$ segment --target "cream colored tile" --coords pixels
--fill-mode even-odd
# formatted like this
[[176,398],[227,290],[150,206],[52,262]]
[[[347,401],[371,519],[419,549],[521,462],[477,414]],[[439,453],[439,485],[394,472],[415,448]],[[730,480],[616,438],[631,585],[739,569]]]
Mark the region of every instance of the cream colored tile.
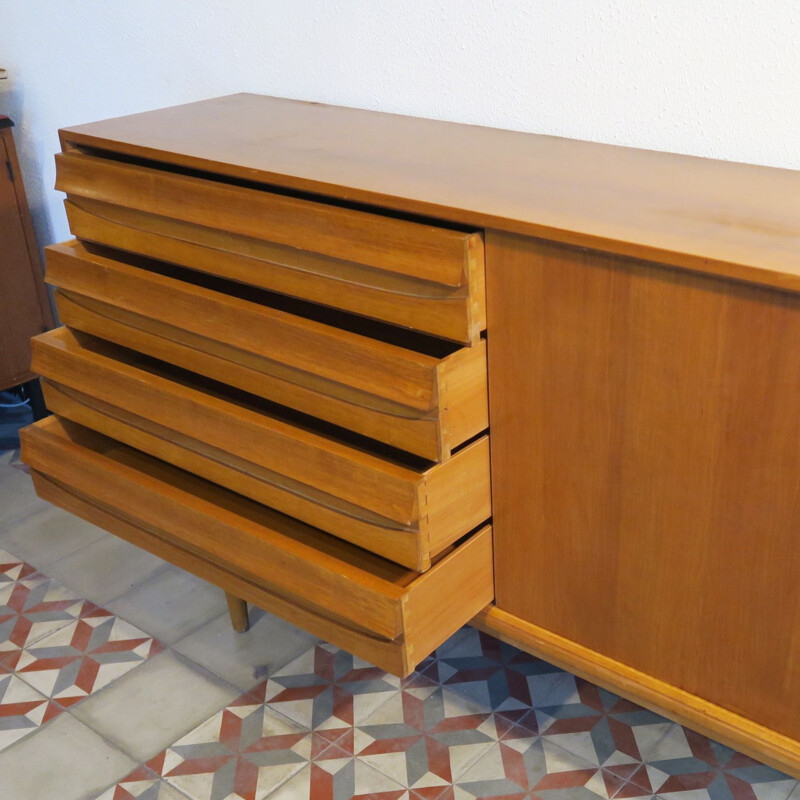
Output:
[[268,613],[250,607],[251,628],[246,634],[233,631],[228,615],[224,614],[177,643],[175,649],[243,690],[249,690],[268,675],[287,664],[317,641],[315,637]]
[[125,752],[141,761],[146,761],[218,711],[239,695],[238,690],[168,651],[152,658],[74,708],[71,713],[94,730],[100,733]]
[[10,526],[0,537],[3,548],[40,570],[45,571],[50,565],[72,553],[109,535],[101,529],[75,516],[55,507],[49,507]]
[[36,496],[30,476],[21,470],[9,465],[0,467],[0,535],[12,524],[33,514],[52,507],[50,504]]
[[106,608],[167,644],[172,644],[227,611],[225,597],[222,590],[185,571],[173,566],[169,566],[108,604]]
[[24,739],[0,753],[0,796],[5,800],[82,800],[93,797],[110,784],[130,772],[136,764],[134,760],[109,744],[78,720],[65,713]]
[[47,573],[92,602],[102,605],[120,596],[167,566],[167,562],[114,536],[107,536],[83,548],[48,566]]

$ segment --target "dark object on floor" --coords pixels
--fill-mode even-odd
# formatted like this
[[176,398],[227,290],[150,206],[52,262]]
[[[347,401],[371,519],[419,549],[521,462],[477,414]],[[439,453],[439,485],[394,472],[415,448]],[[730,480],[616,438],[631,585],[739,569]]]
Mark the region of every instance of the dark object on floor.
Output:
[[[31,407],[32,401],[27,391],[21,386],[14,389],[0,392],[0,451],[17,449],[20,445],[18,431],[34,421],[34,414]],[[38,386],[38,381],[32,382],[25,387],[35,383],[41,399],[41,391]]]

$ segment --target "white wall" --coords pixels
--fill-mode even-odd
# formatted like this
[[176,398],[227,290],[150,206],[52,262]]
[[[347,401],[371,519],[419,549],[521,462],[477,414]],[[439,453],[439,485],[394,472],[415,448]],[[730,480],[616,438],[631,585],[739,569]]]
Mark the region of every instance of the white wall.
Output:
[[800,0],[383,0],[45,0],[2,0],[0,19],[0,66],[8,68],[11,78],[0,86],[0,112],[12,115],[40,245],[69,236],[59,194],[52,190],[58,127],[239,91],[249,91],[771,165],[800,168]]

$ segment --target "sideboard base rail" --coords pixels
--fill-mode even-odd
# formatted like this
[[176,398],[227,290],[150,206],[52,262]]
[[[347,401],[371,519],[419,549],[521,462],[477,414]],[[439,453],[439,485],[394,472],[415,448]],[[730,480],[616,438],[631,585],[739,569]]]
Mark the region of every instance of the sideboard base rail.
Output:
[[491,604],[469,623],[474,627],[643,706],[795,777],[800,779],[800,742],[759,724],[690,693],[524,620]]

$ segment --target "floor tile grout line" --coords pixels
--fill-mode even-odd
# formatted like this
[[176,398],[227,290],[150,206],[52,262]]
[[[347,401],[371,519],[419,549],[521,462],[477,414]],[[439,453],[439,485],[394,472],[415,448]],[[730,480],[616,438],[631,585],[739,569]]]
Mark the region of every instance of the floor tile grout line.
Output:
[[[178,794],[181,798],[185,798],[185,800],[199,800],[196,796],[187,794],[186,792],[172,784],[162,777],[158,777],[158,781],[167,785],[170,789]],[[113,786],[117,784],[112,784]]]
[[[64,709],[64,713],[68,713],[75,719],[105,739],[108,738],[90,724],[80,719],[72,713],[73,709],[77,708],[91,698],[99,696],[114,685],[122,678],[132,673],[138,668],[146,665],[151,658],[147,658],[136,665],[123,675],[119,676],[103,687],[96,693],[87,695],[78,702]],[[205,719],[185,730],[169,744],[162,748],[147,759],[148,761],[167,749],[196,728],[205,723],[218,713],[229,706],[230,702],[211,714]],[[172,655],[180,661],[190,661],[190,666],[197,667],[199,671],[207,676],[220,680],[217,676],[206,668],[186,658],[183,654],[172,651]],[[139,757],[129,752],[123,747],[117,744],[116,749],[138,762]],[[239,688],[226,681],[222,681],[227,688],[238,692]],[[167,647],[154,657],[167,653],[172,648]],[[238,699],[239,695],[233,699]]]
[[[55,509],[60,510],[57,506],[50,505],[50,506],[26,515],[19,519],[0,525],[0,550],[5,550],[21,560],[19,556],[6,548],[3,539],[4,535],[8,533],[14,528],[31,521],[37,516],[49,513]],[[106,536],[113,535],[104,531],[103,535],[92,541],[79,546],[47,565],[46,569],[60,562],[78,552],[100,541]],[[29,562],[24,562],[41,572],[40,568]]]
[[[129,592],[140,587],[149,580],[154,578],[173,564],[157,556],[153,556],[164,562],[157,569],[132,584],[120,593],[101,602],[89,600],[99,607],[105,608],[105,604],[114,602]],[[113,534],[107,533],[94,541],[84,544],[65,554],[44,568],[48,570],[88,548],[101,542],[107,537],[113,537]],[[77,588],[66,582],[46,575],[72,591],[78,592]],[[43,574],[47,574],[43,570],[26,561],[10,551],[6,551]],[[2,532],[0,532],[0,549],[4,549],[2,538]],[[143,548],[137,548],[150,555],[154,555]],[[37,512],[29,517],[32,517],[44,512]],[[50,511],[49,507],[43,511]],[[126,541],[116,537],[120,541]]]
[[[89,730],[103,740],[103,742],[119,753],[120,753],[133,760],[138,764],[138,760],[127,753],[101,733],[85,723],[70,713],[69,709],[63,709],[62,714],[68,715],[76,722]],[[22,742],[29,740],[45,730],[54,722],[61,717],[61,713],[58,716],[50,720],[11,744],[0,752],[4,754],[16,747]],[[124,774],[129,774],[130,770]]]
[[[682,728],[681,724],[664,716],[659,714],[669,725],[662,735],[650,746],[654,752],[662,743],[676,726]],[[631,779],[641,768],[645,768],[651,762],[646,760],[642,760],[641,766],[634,771],[631,776],[625,779],[625,783],[630,783],[638,788],[645,789]],[[613,771],[609,766],[609,771],[616,775]],[[653,795],[656,794],[655,790],[651,790]]]

